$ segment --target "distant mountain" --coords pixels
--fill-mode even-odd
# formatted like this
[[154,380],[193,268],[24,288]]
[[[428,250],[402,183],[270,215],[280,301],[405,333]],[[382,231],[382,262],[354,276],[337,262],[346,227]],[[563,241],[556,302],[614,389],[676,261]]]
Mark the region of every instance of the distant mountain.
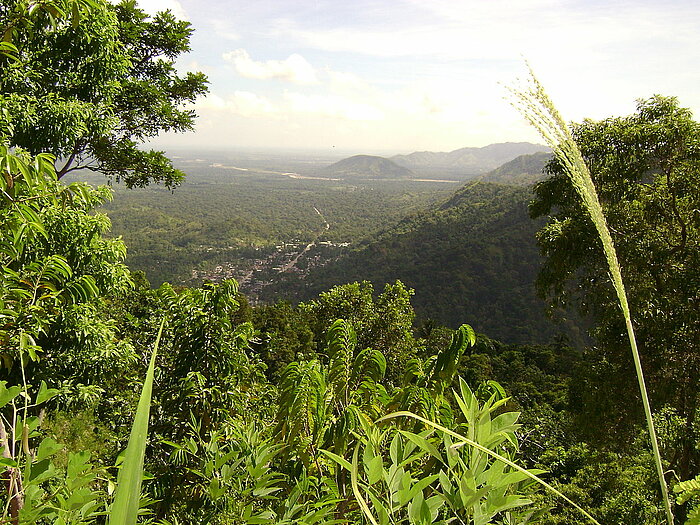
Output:
[[394,227],[364,242],[340,259],[323,267],[312,270],[303,281],[294,282],[294,276],[275,289],[270,289],[271,297],[285,296],[290,299],[305,300],[334,285],[355,281],[370,280],[378,287],[398,279],[416,291],[412,302],[420,318],[430,318],[453,327],[468,322],[478,331],[503,341],[517,343],[547,342],[561,329],[546,317],[544,301],[537,297],[534,284],[540,265],[540,258],[534,235],[542,223],[529,219],[527,205],[532,193],[528,188],[480,182],[470,182],[446,201],[424,212],[405,218]]
[[485,173],[521,155],[537,153],[550,150],[546,146],[524,142],[514,143],[509,142],[493,144],[481,148],[469,147],[463,148],[449,152],[415,152],[408,155],[398,155],[391,157],[394,162],[409,169],[423,171],[427,170],[452,171],[460,171],[474,175]]
[[338,178],[392,179],[412,178],[416,175],[409,169],[405,167],[397,165],[395,162],[383,157],[367,155],[357,155],[339,161],[331,165],[321,169],[318,174],[329,177]]
[[488,182],[526,186],[534,183],[546,177],[543,171],[545,165],[551,159],[552,155],[550,152],[540,152],[526,155],[522,155],[504,164],[482,177],[481,181]]

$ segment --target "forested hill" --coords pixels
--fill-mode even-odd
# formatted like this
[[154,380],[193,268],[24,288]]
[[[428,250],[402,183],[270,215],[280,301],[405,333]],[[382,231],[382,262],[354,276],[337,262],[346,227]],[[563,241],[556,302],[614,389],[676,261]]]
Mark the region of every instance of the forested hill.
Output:
[[431,318],[454,327],[466,322],[471,324],[479,331],[508,342],[532,342],[548,340],[560,329],[545,316],[544,302],[536,296],[534,285],[540,262],[534,236],[540,224],[528,218],[527,204],[531,197],[531,189],[473,181],[446,201],[425,212],[407,217],[395,226],[363,243],[355,250],[336,262],[314,271],[302,283],[284,282],[268,291],[272,294],[283,292],[291,299],[307,299],[335,284],[366,280],[378,285],[399,279],[415,290],[413,303],[420,318]]
[[428,151],[416,152],[406,155],[397,155],[390,158],[395,163],[413,170],[438,170],[459,171],[476,175],[483,174],[519,156],[539,152],[548,151],[547,147],[541,145],[524,142],[513,143],[509,142],[492,144],[484,147],[467,147],[448,152],[432,152]]
[[543,169],[545,165],[551,158],[552,154],[548,152],[537,152],[537,153],[522,155],[506,163],[485,175],[481,180],[489,182],[527,186],[543,179],[546,175],[543,174]]
[[319,174],[328,177],[346,179],[360,178],[363,179],[401,179],[415,177],[415,174],[411,170],[383,157],[367,155],[356,155],[337,162],[320,170]]

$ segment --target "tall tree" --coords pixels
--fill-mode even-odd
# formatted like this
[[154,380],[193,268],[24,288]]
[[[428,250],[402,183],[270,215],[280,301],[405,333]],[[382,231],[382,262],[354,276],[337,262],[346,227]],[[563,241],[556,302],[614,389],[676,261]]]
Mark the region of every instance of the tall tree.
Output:
[[167,10],[151,18],[138,8],[134,0],[124,0],[115,6],[101,0],[92,1],[89,16],[56,17],[58,6],[47,9],[28,10],[22,0],[10,0],[0,5],[0,33],[16,47],[16,53],[0,56],[0,129],[10,135],[11,145],[22,147],[33,154],[45,152],[57,155],[56,171],[59,178],[76,169],[88,169],[105,174],[110,179],[123,180],[128,187],[143,186],[151,182],[164,182],[169,188],[177,185],[184,177],[161,152],[139,149],[140,144],[164,131],[184,131],[192,129],[195,113],[184,106],[206,91],[207,78],[201,73],[178,74],[174,64],[175,59],[188,50],[192,30],[188,22],[178,20]]
[[[675,98],[656,96],[639,102],[636,113],[628,117],[612,118],[599,122],[587,121],[575,127],[574,135],[595,182],[618,253],[639,341],[639,347],[655,407],[668,407],[682,424],[674,431],[675,439],[667,441],[667,455],[678,475],[684,479],[700,466],[700,460],[695,445],[700,425],[697,420],[698,396],[697,384],[700,379],[700,233],[700,125],[693,120],[690,111],[679,106]],[[625,337],[624,321],[608,278],[608,270],[595,229],[576,196],[572,184],[557,160],[552,160],[546,168],[551,177],[537,185],[531,211],[533,217],[549,215],[549,222],[537,235],[546,260],[539,278],[540,290],[559,306],[577,305],[594,320],[597,348],[589,353],[589,363],[576,392],[588,415],[599,414],[595,421],[612,427],[616,431],[609,435],[620,437],[631,422],[639,403],[629,401],[630,392],[635,392],[635,378]]]

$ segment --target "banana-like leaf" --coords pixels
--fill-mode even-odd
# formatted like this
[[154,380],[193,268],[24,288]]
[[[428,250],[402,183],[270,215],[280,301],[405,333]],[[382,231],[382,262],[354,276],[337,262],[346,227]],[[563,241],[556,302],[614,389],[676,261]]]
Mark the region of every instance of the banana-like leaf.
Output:
[[160,326],[144,383],[123,463],[119,473],[115,497],[109,516],[109,525],[132,525],[136,523],[141,495],[141,487],[143,476],[143,466],[148,430],[152,387],[154,376],[155,360],[162,331],[165,320],[163,319]]
[[[531,471],[525,469],[508,459],[499,454],[468,438],[434,422],[413,413],[405,411],[402,411],[389,414],[377,420],[376,423],[387,420],[399,417],[407,417],[415,419],[450,436],[459,440],[453,447],[459,447],[467,445],[487,454],[496,459],[504,463],[529,478],[543,486],[550,491],[573,506],[585,516],[594,524],[601,525],[590,514],[570,499]],[[355,469],[356,458],[353,458],[353,466]],[[355,491],[353,486],[356,497],[359,491]],[[359,502],[361,507],[363,502]]]

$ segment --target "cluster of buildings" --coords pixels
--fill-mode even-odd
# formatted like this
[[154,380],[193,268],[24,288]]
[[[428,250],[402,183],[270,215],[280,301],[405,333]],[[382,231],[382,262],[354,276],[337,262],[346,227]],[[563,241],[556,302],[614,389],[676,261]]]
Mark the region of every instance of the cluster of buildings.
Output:
[[224,262],[210,269],[191,269],[191,279],[197,281],[204,281],[219,282],[226,279],[234,279],[238,282],[240,290],[250,299],[255,300],[263,288],[274,282],[276,275],[289,273],[296,274],[303,279],[310,269],[321,266],[338,257],[343,249],[349,246],[349,242],[314,241],[307,243],[296,240],[275,246],[275,250],[263,258],[246,259],[242,258],[235,261]]

